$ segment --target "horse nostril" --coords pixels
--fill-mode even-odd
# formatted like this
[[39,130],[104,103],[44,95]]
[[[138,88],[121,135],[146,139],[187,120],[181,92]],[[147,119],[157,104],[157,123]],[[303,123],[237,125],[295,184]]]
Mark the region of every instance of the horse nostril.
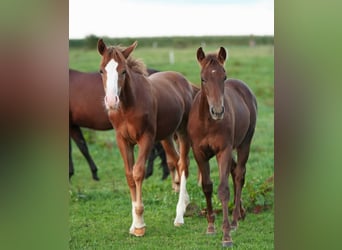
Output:
[[225,108],[226,107],[222,106],[220,114],[223,114],[225,110]]

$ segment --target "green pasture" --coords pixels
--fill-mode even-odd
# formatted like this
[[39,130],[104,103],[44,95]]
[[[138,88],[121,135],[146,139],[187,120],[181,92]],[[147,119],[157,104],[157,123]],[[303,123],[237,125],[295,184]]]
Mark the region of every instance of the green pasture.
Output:
[[[216,219],[216,226],[217,234],[213,236],[205,235],[207,223],[200,211],[206,207],[205,199],[201,188],[197,183],[197,167],[191,151],[190,156],[190,166],[187,187],[191,202],[185,218],[185,224],[181,227],[174,227],[173,222],[176,212],[176,206],[179,194],[172,192],[170,176],[166,181],[161,181],[162,172],[159,166],[159,158],[155,162],[154,175],[143,182],[143,199],[145,207],[144,218],[147,226],[145,237],[137,238],[129,235],[128,231],[131,224],[131,204],[129,192],[125,177],[123,163],[115,142],[115,130],[102,132],[83,129],[91,155],[98,166],[99,182],[93,181],[87,163],[74,143],[72,144],[75,173],[70,183],[69,189],[70,249],[220,249],[222,235],[221,230],[222,214],[218,213]],[[258,102],[258,117],[256,129],[247,166],[246,181],[242,196],[246,208],[248,212],[245,220],[240,222],[238,230],[232,233],[234,244],[233,249],[274,249],[274,195],[273,184],[274,162],[274,101],[274,61],[273,46],[265,45],[252,47],[224,44],[203,47],[205,52],[215,52],[221,45],[228,50],[228,59],[226,66],[228,77],[241,79],[247,83],[256,95]],[[196,58],[196,50],[202,44],[197,44],[184,48],[161,48],[143,47],[138,45],[132,56],[142,59],[148,67],[160,70],[173,70],[183,73],[192,83],[199,84],[199,68]],[[96,48],[89,50],[78,48],[71,48],[69,55],[69,67],[75,69],[83,71],[98,71],[100,56],[97,52]],[[211,173],[214,184],[213,204],[215,209],[220,209],[221,205],[217,196],[218,170],[215,157],[211,161]],[[170,53],[174,54],[174,64],[169,63]],[[234,191],[231,187],[231,198]]]

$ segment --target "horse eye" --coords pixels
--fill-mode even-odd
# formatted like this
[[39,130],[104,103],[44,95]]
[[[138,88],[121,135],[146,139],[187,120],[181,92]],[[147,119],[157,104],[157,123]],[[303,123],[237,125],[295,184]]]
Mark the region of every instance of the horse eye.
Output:
[[103,72],[100,68],[99,73],[102,74],[103,74]]
[[207,82],[202,78],[201,77],[201,82],[203,83]]

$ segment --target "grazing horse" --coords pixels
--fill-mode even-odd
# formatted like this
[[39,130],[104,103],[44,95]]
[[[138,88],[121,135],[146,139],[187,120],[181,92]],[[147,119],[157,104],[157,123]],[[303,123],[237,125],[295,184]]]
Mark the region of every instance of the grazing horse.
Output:
[[[179,196],[174,223],[177,226],[184,223],[184,212],[189,202],[189,198],[186,188],[186,180],[188,173],[190,143],[187,133],[187,127],[188,115],[190,111],[194,93],[192,85],[180,74],[176,72],[160,72],[147,76],[145,64],[129,56],[137,45],[137,41],[125,49],[113,46],[107,47],[101,38],[98,42],[98,51],[101,55],[100,72],[102,76],[105,93],[104,103],[107,109],[109,119],[116,131],[116,140],[124,162],[126,178],[130,191],[132,206],[132,213],[133,221],[128,233],[142,237],[145,233],[145,224],[143,216],[144,208],[142,197],[142,185],[145,173],[145,163],[155,141],[161,141],[166,154],[171,176],[175,181],[174,170],[176,169],[180,180],[179,191]],[[179,154],[174,147],[173,134],[177,135],[179,146]],[[138,145],[137,161],[134,161],[134,145]]]
[[[245,166],[249,155],[251,141],[255,130],[257,114],[257,107],[256,98],[246,84],[239,80],[233,79],[226,79],[226,73],[224,68],[224,64],[226,59],[226,51],[222,46],[218,53],[213,53],[206,55],[201,47],[197,51],[197,59],[201,68],[201,89],[195,98],[189,115],[188,128],[188,134],[190,138],[194,156],[198,166],[202,179],[202,189],[206,199],[207,207],[207,219],[208,223],[207,234],[211,234],[215,233],[213,208],[211,199],[213,190],[213,186],[210,176],[210,170],[209,161],[214,155],[216,157],[219,169],[219,177],[218,196],[222,204],[223,218],[223,240],[222,245],[225,247],[232,245],[232,239],[230,235],[230,230],[238,226],[238,219],[242,218],[246,215],[241,202],[241,193],[244,183],[246,168]],[[234,199],[235,207],[233,211],[233,219],[230,225],[228,218],[228,203],[230,194],[228,183],[228,178],[231,171],[234,187]],[[233,158],[233,150],[237,150],[237,164]]]
[[[97,173],[97,168],[89,152],[86,141],[82,133],[81,127],[84,127],[96,130],[109,130],[113,129],[112,125],[109,120],[103,103],[103,99],[105,95],[103,88],[101,75],[97,72],[90,73],[77,71],[69,68],[69,179],[74,173],[74,168],[72,158],[72,150],[70,136],[74,141],[87,161],[91,170],[92,176],[94,180],[99,180]],[[158,152],[158,154],[155,153],[151,154],[148,163],[148,169],[153,168],[153,161],[157,156],[161,157],[163,170],[163,178],[166,178],[169,170],[166,161],[166,157],[163,149],[160,143],[156,143],[152,152]],[[148,75],[159,71],[147,68]]]

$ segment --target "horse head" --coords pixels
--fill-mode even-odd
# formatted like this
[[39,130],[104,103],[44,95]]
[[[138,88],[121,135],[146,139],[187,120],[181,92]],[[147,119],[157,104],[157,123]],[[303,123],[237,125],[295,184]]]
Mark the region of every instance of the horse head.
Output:
[[101,38],[98,42],[98,51],[102,57],[100,65],[100,71],[102,78],[103,84],[105,91],[105,97],[104,99],[107,110],[113,109],[115,110],[119,108],[121,90],[123,89],[125,84],[126,74],[127,65],[126,60],[135,48],[138,45],[136,41],[128,47],[124,49],[118,47],[110,46],[108,48]]
[[224,105],[224,89],[226,77],[226,72],[224,68],[224,64],[227,56],[226,51],[222,46],[217,54],[207,54],[206,56],[201,46],[197,51],[197,59],[201,67],[201,88],[202,92],[206,96],[209,108],[209,112],[213,120],[220,120],[223,118],[225,110]]

